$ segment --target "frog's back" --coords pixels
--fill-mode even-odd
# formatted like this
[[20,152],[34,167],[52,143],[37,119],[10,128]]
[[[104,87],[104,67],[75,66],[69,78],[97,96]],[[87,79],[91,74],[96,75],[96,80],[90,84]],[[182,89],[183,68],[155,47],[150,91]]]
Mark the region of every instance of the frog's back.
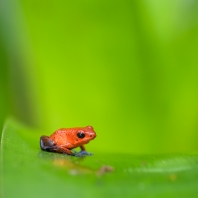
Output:
[[69,138],[71,135],[71,129],[63,128],[56,130],[49,138],[55,142],[55,143],[59,145],[63,145],[67,143]]

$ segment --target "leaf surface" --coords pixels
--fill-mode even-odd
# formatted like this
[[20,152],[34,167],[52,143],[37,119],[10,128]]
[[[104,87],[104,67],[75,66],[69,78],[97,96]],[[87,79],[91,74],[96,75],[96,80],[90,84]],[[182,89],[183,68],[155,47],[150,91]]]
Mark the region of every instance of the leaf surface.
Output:
[[138,155],[119,153],[102,153],[94,152],[94,155],[85,157],[76,157],[60,154],[44,152],[40,150],[39,143],[40,136],[45,133],[27,128],[13,119],[9,119],[6,123],[2,134],[1,153],[1,164],[2,188],[3,198],[7,198],[18,197],[23,198],[50,197],[81,197],[136,197],[176,197],[180,198],[189,196],[196,197],[198,190],[197,186],[198,178],[198,157],[196,154],[148,155]]

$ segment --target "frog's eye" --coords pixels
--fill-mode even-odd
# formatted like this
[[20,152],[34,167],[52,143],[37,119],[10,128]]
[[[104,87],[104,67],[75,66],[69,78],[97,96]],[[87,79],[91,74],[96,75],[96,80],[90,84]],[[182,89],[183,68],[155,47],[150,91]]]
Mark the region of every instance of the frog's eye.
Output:
[[82,132],[78,132],[77,135],[79,138],[84,138],[85,136],[86,135]]

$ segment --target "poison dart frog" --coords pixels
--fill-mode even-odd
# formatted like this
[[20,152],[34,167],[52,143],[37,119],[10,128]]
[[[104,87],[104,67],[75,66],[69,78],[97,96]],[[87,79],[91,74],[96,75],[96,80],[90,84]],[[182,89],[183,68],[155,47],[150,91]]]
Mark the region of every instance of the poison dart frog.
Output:
[[71,151],[73,149],[77,147],[80,147],[81,149],[80,153],[83,154],[88,154],[85,149],[84,144],[90,143],[88,142],[92,140],[96,137],[96,134],[92,126],[86,126],[86,127],[66,128],[62,128],[57,130],[50,136],[41,136],[40,139],[40,144],[41,150],[47,151],[50,152],[64,153],[70,155],[77,155]]

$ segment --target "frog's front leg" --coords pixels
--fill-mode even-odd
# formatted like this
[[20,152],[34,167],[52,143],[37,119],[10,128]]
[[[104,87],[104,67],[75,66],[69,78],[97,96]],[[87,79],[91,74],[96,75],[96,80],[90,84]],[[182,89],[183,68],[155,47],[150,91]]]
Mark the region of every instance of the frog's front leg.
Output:
[[88,153],[86,150],[84,145],[81,145],[80,147],[81,149],[82,150],[75,155],[79,157],[87,155],[92,155],[92,153]]
[[40,146],[42,150],[50,152],[65,153],[69,155],[75,155],[71,152],[72,151],[62,146],[59,146],[55,144],[53,140],[52,140],[47,136],[41,136],[40,141]]
[[85,151],[86,152],[85,146],[83,145],[80,146],[81,150],[81,151]]

